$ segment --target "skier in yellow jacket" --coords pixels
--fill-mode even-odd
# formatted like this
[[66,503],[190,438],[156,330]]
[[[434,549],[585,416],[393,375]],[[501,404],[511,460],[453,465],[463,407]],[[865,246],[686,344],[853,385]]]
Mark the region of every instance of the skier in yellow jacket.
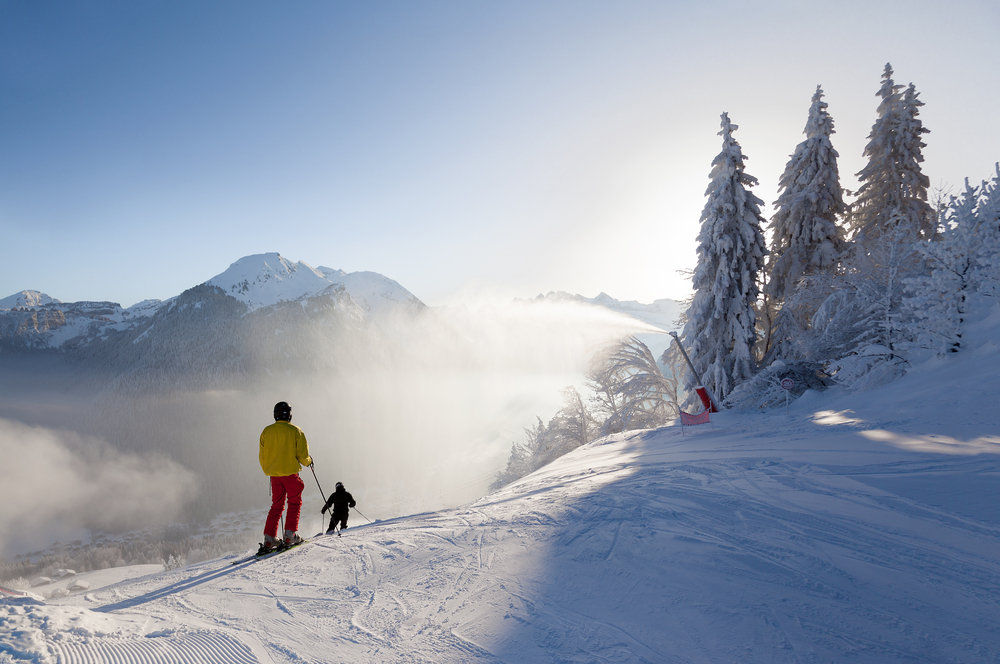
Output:
[[[274,406],[274,423],[264,428],[260,436],[259,462],[263,471],[270,479],[272,502],[265,524],[263,545],[265,549],[300,543],[303,539],[297,534],[304,484],[298,474],[301,466],[313,466],[305,435],[299,427],[291,424],[291,408],[287,402],[280,402]],[[287,498],[288,503],[283,540],[277,537],[278,523]]]

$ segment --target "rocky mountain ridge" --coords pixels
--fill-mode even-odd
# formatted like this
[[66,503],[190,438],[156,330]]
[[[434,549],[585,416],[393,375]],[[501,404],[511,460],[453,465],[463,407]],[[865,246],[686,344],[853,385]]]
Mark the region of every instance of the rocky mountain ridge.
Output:
[[[315,269],[302,262],[291,262],[276,252],[242,257],[219,275],[185,292],[208,292],[203,288],[212,288],[243,307],[242,316],[265,308],[294,303],[304,307],[311,300],[320,297],[334,303],[333,307],[350,318],[369,320],[381,318],[396,312],[416,313],[426,307],[421,301],[395,281],[374,272],[349,273],[324,267]],[[166,315],[176,310],[183,294],[167,300],[146,300],[125,309],[116,302],[63,302],[39,291],[25,290],[0,300],[0,352],[25,351],[73,351],[106,341],[110,338],[133,333],[136,342],[146,337],[151,323],[158,314]]]

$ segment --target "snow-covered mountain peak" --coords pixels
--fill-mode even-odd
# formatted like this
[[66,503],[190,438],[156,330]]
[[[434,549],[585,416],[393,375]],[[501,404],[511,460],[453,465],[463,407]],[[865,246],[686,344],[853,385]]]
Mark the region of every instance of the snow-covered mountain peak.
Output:
[[46,294],[33,290],[25,290],[0,300],[0,309],[11,309],[17,307],[43,307],[52,304],[62,304],[59,300],[53,298]]
[[251,310],[276,304],[281,301],[293,301],[316,295],[333,286],[343,285],[349,295],[370,315],[377,315],[399,305],[418,308],[425,306],[397,282],[373,271],[348,273],[343,270],[326,267],[314,268],[303,262],[293,262],[274,252],[244,257],[232,264],[227,270],[205,283],[218,287],[231,296],[247,304]]
[[289,261],[276,252],[246,256],[236,261],[227,270],[205,283],[220,288],[229,295],[243,302],[253,309],[316,294],[330,286],[331,282],[321,273],[305,263]]

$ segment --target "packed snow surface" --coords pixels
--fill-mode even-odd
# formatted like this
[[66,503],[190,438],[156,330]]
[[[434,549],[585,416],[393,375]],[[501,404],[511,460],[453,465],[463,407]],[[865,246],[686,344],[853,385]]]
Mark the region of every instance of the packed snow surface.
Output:
[[343,536],[324,535],[276,557],[233,565],[241,554],[41,601],[30,598],[0,599],[0,662],[75,663],[92,662],[727,662],[1000,662],[1000,435],[998,349],[991,339],[999,325],[995,315],[969,332],[969,351],[927,362],[884,389],[863,394],[809,392],[788,409],[762,413],[721,412],[710,425],[631,432],[592,442],[518,482],[462,508],[368,524],[356,512]]

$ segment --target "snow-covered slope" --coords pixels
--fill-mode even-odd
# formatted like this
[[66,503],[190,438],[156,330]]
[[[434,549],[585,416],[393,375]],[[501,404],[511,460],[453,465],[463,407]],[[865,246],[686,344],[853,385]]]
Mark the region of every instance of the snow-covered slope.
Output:
[[377,273],[365,271],[350,273],[320,266],[318,270],[333,284],[343,284],[346,290],[362,307],[370,316],[379,317],[391,311],[400,311],[415,312],[425,307],[421,301],[395,281]]
[[0,652],[30,662],[140,661],[157,662],[817,662],[1000,662],[1000,441],[1000,412],[997,408],[1000,311],[969,329],[969,351],[927,363],[885,389],[859,395],[806,393],[788,412],[717,414],[712,425],[633,432],[594,442],[502,490],[463,508],[368,524],[356,513],[343,537],[325,536],[275,558],[237,565],[223,558],[39,604],[26,599],[0,601]]

